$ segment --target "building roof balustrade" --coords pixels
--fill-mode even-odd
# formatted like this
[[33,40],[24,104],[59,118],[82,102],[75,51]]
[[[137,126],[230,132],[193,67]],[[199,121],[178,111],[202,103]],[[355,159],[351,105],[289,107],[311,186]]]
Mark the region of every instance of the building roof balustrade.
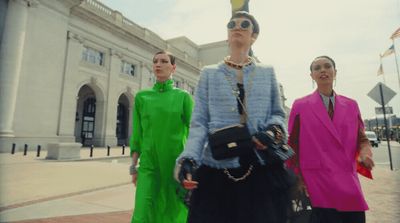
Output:
[[[163,50],[167,50],[174,54],[177,58],[199,69],[199,60],[190,56],[180,49],[168,43],[152,31],[142,27],[125,17],[120,13],[112,9],[100,2],[96,0],[83,0],[80,7],[93,13],[96,15],[101,17],[117,26],[130,33],[158,48]],[[199,48],[196,44],[196,48],[199,49]]]

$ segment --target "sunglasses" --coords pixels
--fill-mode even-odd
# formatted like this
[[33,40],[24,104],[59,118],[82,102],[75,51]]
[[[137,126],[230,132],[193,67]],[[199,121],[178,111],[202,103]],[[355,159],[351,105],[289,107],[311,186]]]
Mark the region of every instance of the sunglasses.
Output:
[[232,19],[232,20],[228,22],[227,27],[230,30],[234,29],[238,25],[241,30],[249,30],[251,28],[252,24],[250,21],[245,19],[246,20],[238,20]]

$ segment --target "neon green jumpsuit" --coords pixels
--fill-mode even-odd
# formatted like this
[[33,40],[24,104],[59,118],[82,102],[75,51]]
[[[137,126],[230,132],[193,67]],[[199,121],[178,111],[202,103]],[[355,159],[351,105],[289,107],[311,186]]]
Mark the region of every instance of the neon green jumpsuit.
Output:
[[174,87],[173,80],[169,79],[163,83],[156,83],[152,89],[139,91],[135,98],[135,102],[133,114],[133,130],[130,143],[131,153],[136,152],[140,153],[140,166],[138,170],[138,175],[134,210],[131,223],[184,223],[187,219],[187,208],[177,194],[177,189],[181,186],[173,179],[173,172],[175,164],[175,160],[182,151],[188,135],[192,109],[193,109],[193,101],[191,95],[184,91]]

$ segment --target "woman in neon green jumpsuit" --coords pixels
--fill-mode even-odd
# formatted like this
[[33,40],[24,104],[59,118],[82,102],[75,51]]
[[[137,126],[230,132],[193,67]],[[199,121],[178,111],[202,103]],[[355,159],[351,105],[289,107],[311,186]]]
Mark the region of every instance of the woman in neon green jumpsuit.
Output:
[[[177,189],[181,186],[173,179],[173,171],[175,164],[175,160],[182,151],[188,135],[193,102],[190,94],[183,90],[174,87],[171,77],[176,68],[175,59],[171,54],[164,51],[155,54],[153,61],[153,71],[156,76],[157,80],[152,89],[144,90],[140,91],[136,94],[133,115],[133,131],[130,143],[131,153],[133,163],[131,167],[132,181],[136,186],[135,205],[131,223],[184,223],[187,219],[187,208],[177,194]],[[140,167],[136,170],[136,164],[140,156]]]

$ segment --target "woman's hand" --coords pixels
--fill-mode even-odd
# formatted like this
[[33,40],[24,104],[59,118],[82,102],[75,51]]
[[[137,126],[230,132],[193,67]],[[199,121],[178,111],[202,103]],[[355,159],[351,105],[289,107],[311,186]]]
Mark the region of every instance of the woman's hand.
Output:
[[278,125],[271,125],[267,127],[267,129],[266,133],[273,137],[274,138],[274,142],[275,144],[279,144],[283,143],[284,135],[282,130],[280,126]]
[[366,147],[362,147],[360,151],[358,161],[364,166],[371,171],[374,166],[374,162],[372,158],[372,151],[370,146],[364,146]]
[[284,135],[280,127],[276,125],[270,125],[265,132],[258,132],[254,135],[252,139],[256,146],[256,149],[261,150],[266,150],[268,147],[268,145],[275,144],[279,144],[283,142]]
[[306,197],[309,197],[309,194],[306,186],[303,180],[300,180],[298,187],[299,191],[300,191],[306,195]]
[[307,197],[309,197],[309,194],[307,188],[301,175],[298,175],[297,177],[297,181],[295,189],[295,193],[298,197],[299,196],[302,194],[303,194]]
[[187,174],[186,177],[187,178],[182,181],[182,183],[183,187],[188,190],[192,190],[197,188],[198,182],[193,180],[192,181],[192,176],[191,174]]
[[197,166],[194,160],[188,159],[184,158],[186,159],[181,160],[177,168],[177,178],[179,179],[177,179],[182,185],[185,189],[190,190],[197,188],[198,182],[193,180],[193,175]]
[[252,139],[255,144],[257,150],[266,150],[268,147],[260,142],[260,140],[259,140],[254,136],[253,135]]
[[137,168],[136,168],[139,156],[139,153],[135,152],[132,155],[132,164],[129,169],[129,172],[132,177],[132,182],[136,187],[137,181],[138,172]]
[[132,182],[136,187],[137,183],[137,179],[138,173],[133,174],[131,175],[132,177]]

